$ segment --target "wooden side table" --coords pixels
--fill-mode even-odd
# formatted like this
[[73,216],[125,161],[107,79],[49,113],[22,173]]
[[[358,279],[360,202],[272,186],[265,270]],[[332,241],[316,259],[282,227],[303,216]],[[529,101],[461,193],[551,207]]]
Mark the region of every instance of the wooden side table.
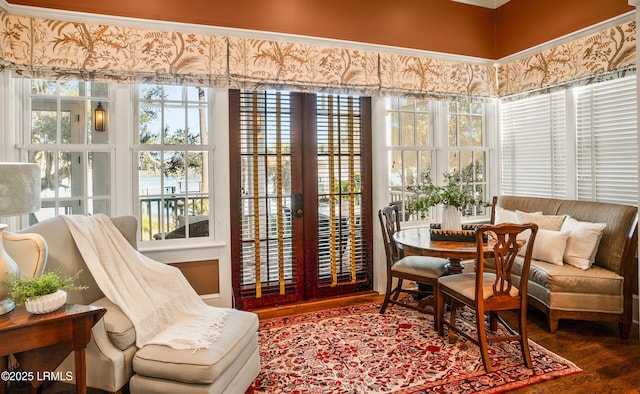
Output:
[[[66,304],[58,310],[47,314],[35,315],[29,313],[23,307],[17,307],[13,312],[0,316],[0,372],[2,376],[0,383],[0,394],[7,393],[8,380],[11,374],[7,372],[9,355],[13,354],[24,372],[21,377],[31,381],[32,388],[37,388],[54,374],[55,369],[73,350],[75,354],[75,373],[76,393],[86,393],[86,368],[85,349],[91,338],[91,329],[106,312],[106,309],[82,305]],[[69,371],[63,377],[69,378]]]

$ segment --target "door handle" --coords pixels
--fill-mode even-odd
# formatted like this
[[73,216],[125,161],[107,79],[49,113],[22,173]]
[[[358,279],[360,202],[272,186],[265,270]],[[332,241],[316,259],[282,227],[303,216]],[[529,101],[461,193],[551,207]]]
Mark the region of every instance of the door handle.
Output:
[[303,209],[303,194],[301,193],[297,193],[295,194],[294,195],[294,214],[296,218],[302,218],[304,210]]

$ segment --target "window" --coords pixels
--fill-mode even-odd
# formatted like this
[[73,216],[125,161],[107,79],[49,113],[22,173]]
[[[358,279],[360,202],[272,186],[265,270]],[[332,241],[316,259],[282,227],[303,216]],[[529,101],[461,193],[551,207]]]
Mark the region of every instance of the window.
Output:
[[[423,182],[429,176],[435,183],[443,181],[442,174],[446,172],[460,173],[465,181],[472,185],[478,198],[487,201],[487,151],[485,104],[481,103],[459,102],[441,102],[408,98],[387,98],[386,103],[387,110],[386,129],[386,143],[388,155],[389,187],[389,203],[398,205],[401,212],[401,220],[408,221],[423,219],[423,215],[413,212],[408,203],[412,194],[412,187]],[[484,206],[471,207],[465,214],[472,216],[478,216],[486,214]],[[429,212],[426,218],[433,218],[433,212]]]
[[386,143],[388,151],[389,191],[389,203],[398,205],[403,220],[418,220],[418,214],[412,211],[407,203],[410,199],[412,194],[411,189],[429,176],[433,168],[436,148],[434,143],[430,125],[430,105],[428,100],[420,100],[408,98],[390,98],[386,100],[387,106],[387,117],[386,126],[387,134]]
[[[66,81],[26,80],[18,80],[24,92],[29,92],[29,126],[24,139],[29,161],[40,165],[42,190],[41,199],[42,209],[35,215],[41,220],[61,214],[93,214],[98,213],[111,214],[111,182],[113,147],[109,145],[110,134],[108,124],[108,116],[110,100],[110,88],[108,84],[76,81]],[[107,121],[103,131],[95,131],[93,125],[93,113],[99,102],[107,113]]]
[[[455,173],[459,172],[463,181],[474,187],[474,199],[486,201],[487,181],[486,171],[487,165],[487,153],[485,131],[485,109],[483,103],[459,102],[448,102],[448,134],[447,143],[448,164],[447,171]],[[477,216],[486,214],[484,205],[480,204],[468,208],[464,213],[468,216]]]
[[637,104],[636,77],[633,76],[501,104],[502,174],[502,194],[543,197],[570,198],[633,205],[637,205]]
[[209,237],[210,213],[209,185],[211,180],[209,172],[209,163],[212,150],[208,136],[209,112],[209,89],[197,87],[153,85],[139,85],[138,90],[138,139],[136,147],[138,168],[137,172],[140,227],[141,241],[147,241],[180,238]]

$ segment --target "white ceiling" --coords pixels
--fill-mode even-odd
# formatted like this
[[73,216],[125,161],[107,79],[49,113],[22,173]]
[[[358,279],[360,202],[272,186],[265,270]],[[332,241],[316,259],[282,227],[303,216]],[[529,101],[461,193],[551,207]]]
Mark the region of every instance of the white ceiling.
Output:
[[510,1],[511,0],[451,0],[453,1],[478,6],[495,9]]

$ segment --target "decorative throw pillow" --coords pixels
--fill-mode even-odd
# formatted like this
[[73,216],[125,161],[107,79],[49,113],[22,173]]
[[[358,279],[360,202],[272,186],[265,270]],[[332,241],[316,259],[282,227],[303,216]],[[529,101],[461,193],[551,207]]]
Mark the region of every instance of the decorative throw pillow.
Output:
[[539,229],[555,231],[560,231],[567,215],[543,215],[528,213],[516,210],[516,217],[517,223],[532,223],[537,224]]
[[[563,258],[569,237],[570,231],[556,231],[539,229],[535,237],[532,253],[532,259],[543,261],[557,265],[563,265]],[[524,255],[526,250],[526,244],[520,250],[518,254]]]
[[[508,210],[498,206],[495,206],[495,218],[494,220],[495,224],[506,223],[518,223],[516,217],[516,211]],[[536,215],[542,215],[542,212],[533,212],[529,214]]]
[[569,264],[584,270],[589,269],[594,262],[603,232],[606,227],[606,223],[602,223],[582,222],[568,216],[562,227],[562,231],[570,231],[564,256],[564,261]]

